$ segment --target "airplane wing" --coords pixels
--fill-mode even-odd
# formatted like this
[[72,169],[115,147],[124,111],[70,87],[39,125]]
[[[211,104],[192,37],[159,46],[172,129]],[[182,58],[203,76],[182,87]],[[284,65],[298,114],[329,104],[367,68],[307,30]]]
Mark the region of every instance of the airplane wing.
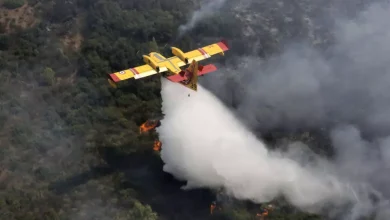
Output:
[[[175,56],[168,58],[168,62],[171,64],[176,65],[179,67],[185,66],[186,65],[179,57]],[[182,70],[175,70],[180,72]]]
[[216,54],[223,54],[223,52],[229,50],[227,43],[223,39],[223,41],[206,46],[192,51],[190,51],[184,54],[185,57],[188,58],[189,63],[190,63],[194,60],[198,61],[206,59]]
[[[225,40],[220,42],[216,43],[185,53],[184,55],[188,60],[189,63],[192,63],[193,60],[198,61],[206,59],[216,54],[222,54],[229,49]],[[138,79],[152,75],[157,73],[149,64],[144,65],[113,73],[110,74],[111,79],[115,82],[126,80],[132,78]],[[168,59],[166,64],[171,66],[179,72],[182,71],[177,68],[186,65],[181,59],[175,56]],[[163,66],[164,67],[160,67],[160,73],[168,71],[167,67]]]
[[[139,66],[134,68],[132,68],[117,72],[109,74],[111,78],[114,82],[116,82],[129,79],[132,78],[138,79],[152,75],[156,74],[157,72],[151,66],[146,64],[146,65]],[[161,67],[160,69],[160,73],[169,70],[165,67]]]

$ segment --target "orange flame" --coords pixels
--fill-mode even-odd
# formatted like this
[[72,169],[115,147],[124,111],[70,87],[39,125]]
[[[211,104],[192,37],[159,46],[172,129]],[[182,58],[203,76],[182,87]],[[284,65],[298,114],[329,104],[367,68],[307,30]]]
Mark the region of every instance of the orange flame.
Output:
[[213,214],[213,212],[216,207],[216,205],[215,204],[211,204],[210,207],[210,214]]
[[213,214],[215,209],[217,209],[219,211],[223,210],[222,209],[222,207],[218,205],[218,207],[216,201],[213,201],[210,205],[210,214],[212,215]]
[[259,217],[259,219],[264,220],[267,215],[268,217],[269,212],[267,208],[266,208],[262,210],[262,212],[256,214],[256,217]]
[[147,132],[153,129],[159,125],[159,120],[148,120],[140,126],[140,134]]
[[162,146],[162,143],[160,141],[156,140],[155,142],[154,140],[154,145],[153,150],[156,151],[160,151]]

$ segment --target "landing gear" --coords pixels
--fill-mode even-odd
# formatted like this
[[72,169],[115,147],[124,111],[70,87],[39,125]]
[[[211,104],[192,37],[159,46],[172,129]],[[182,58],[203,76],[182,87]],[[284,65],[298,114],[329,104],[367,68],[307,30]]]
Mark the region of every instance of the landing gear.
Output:
[[188,97],[190,97],[190,94],[188,94]]

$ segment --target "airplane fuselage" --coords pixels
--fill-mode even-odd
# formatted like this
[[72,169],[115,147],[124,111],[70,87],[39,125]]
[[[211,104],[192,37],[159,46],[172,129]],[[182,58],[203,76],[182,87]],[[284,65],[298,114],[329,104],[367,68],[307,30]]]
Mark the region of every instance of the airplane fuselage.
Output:
[[178,74],[182,71],[180,67],[180,66],[177,65],[177,57],[167,58],[160,54],[155,52],[151,52],[153,53],[149,53],[149,57],[160,67],[166,67],[169,71],[170,72],[174,74]]

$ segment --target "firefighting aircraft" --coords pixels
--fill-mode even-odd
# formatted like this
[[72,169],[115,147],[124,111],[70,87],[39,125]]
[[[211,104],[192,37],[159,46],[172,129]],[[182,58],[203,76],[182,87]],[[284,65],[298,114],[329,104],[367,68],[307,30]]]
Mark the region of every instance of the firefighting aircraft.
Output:
[[[197,92],[197,83],[198,77],[216,70],[218,69],[212,64],[201,66],[197,62],[208,58],[216,54],[224,55],[224,51],[229,49],[225,40],[184,53],[181,49],[175,47],[171,47],[171,51],[175,56],[167,58],[156,52],[152,52],[147,55],[143,55],[143,61],[147,64],[110,74],[109,82],[114,88],[116,82],[133,78],[138,79],[153,75],[157,73],[162,73],[162,76],[173,82],[177,82]],[[180,67],[184,66],[190,64],[189,68],[182,70]]]

